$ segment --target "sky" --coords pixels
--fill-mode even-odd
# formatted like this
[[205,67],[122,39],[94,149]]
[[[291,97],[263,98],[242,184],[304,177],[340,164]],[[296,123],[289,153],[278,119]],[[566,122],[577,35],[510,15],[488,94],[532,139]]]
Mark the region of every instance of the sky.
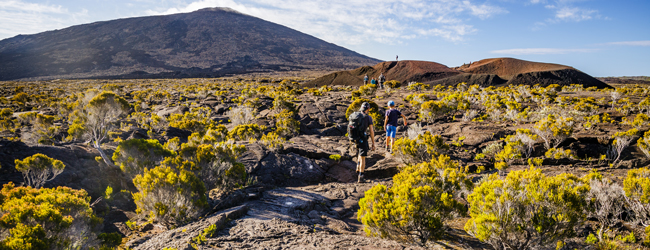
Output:
[[568,65],[595,77],[614,76],[650,76],[650,1],[646,0],[458,0],[172,0],[150,0],[0,0],[0,40],[20,34],[33,34],[49,30],[65,28],[74,25],[121,18],[189,12],[208,7],[228,7],[243,13],[285,26],[380,60],[415,60],[432,61],[453,67],[487,58],[508,57],[532,61]]

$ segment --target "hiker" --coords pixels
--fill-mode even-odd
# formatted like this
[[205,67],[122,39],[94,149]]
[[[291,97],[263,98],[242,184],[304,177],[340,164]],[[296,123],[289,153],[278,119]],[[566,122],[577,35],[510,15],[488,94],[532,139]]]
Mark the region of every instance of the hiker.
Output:
[[379,88],[382,89],[383,89],[383,84],[385,81],[386,80],[384,74],[383,76],[383,72],[382,72],[379,77]]
[[368,84],[367,83],[369,78],[367,74],[364,76],[364,80],[362,81],[364,81],[364,85]]
[[385,148],[388,152],[392,153],[393,147],[395,140],[397,129],[398,120],[400,115],[402,117],[404,122],[404,126],[407,126],[407,122],[406,118],[399,110],[395,109],[395,105],[394,101],[390,100],[387,104],[388,104],[389,110],[386,111],[385,116],[384,128],[386,132],[386,143]]
[[376,85],[377,83],[378,82],[374,79],[376,78],[372,78],[371,83],[372,85]]
[[398,55],[396,55],[396,61],[398,61]]
[[[368,102],[364,102],[359,110],[359,111],[352,113],[349,117],[348,134],[348,138],[355,143],[357,149],[358,159],[356,172],[358,172],[358,182],[364,182],[364,175],[366,163],[366,158],[370,149],[368,142],[372,142],[372,150],[375,150],[374,131],[372,117],[368,114],[370,109],[370,105]],[[370,139],[366,131],[369,127],[370,131]]]

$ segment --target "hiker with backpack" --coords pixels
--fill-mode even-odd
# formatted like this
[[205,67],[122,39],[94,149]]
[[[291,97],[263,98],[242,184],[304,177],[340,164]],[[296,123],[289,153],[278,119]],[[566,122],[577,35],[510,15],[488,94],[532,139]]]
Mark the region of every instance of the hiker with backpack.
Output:
[[383,72],[382,72],[379,77],[379,81],[378,79],[379,84],[379,88],[382,89],[383,89],[383,85],[386,80],[385,76],[383,74]]
[[[368,142],[372,142],[372,150],[375,150],[373,122],[372,117],[368,114],[370,109],[370,105],[368,102],[364,102],[361,106],[360,110],[351,114],[349,117],[348,134],[349,139],[355,143],[357,149],[358,159],[357,167],[358,177],[358,182],[363,182],[366,163],[366,158],[370,149]],[[369,127],[370,131],[370,139],[366,131]]]
[[365,85],[369,82],[368,81],[369,78],[367,74],[364,76],[364,80],[362,81],[364,81],[364,85]]
[[400,115],[402,117],[404,122],[404,126],[407,126],[407,119],[399,110],[395,109],[395,102],[391,100],[387,103],[389,110],[386,111],[385,116],[384,128],[386,132],[386,143],[385,147],[388,152],[392,153],[392,151],[395,140],[397,129],[398,120]]

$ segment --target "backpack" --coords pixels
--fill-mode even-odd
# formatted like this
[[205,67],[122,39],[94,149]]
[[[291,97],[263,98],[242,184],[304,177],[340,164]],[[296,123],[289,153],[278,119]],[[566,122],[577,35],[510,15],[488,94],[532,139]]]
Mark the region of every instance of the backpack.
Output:
[[363,139],[365,139],[365,131],[368,127],[368,123],[365,115],[361,112],[358,111],[353,113],[349,116],[349,122],[347,130],[348,134],[348,138],[352,141],[357,142],[362,142]]

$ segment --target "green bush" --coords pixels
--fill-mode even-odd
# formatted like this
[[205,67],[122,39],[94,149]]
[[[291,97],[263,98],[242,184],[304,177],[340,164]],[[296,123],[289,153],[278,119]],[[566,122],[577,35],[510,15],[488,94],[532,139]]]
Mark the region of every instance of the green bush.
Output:
[[394,146],[394,153],[396,157],[406,164],[416,164],[429,161],[433,158],[449,150],[450,146],[444,142],[440,135],[433,135],[428,131],[423,134],[419,134],[416,139],[412,140],[405,137],[396,140]]
[[244,141],[252,139],[258,139],[262,136],[263,132],[266,128],[266,127],[255,124],[243,124],[235,127],[230,131],[228,133],[227,139],[230,140],[240,141]]
[[427,101],[421,104],[419,113],[419,117],[422,121],[433,122],[437,119],[442,117],[451,112],[453,110],[442,101]]
[[401,84],[399,81],[395,80],[391,80],[386,82],[385,81],[384,85],[390,88],[394,88],[392,89],[398,88],[402,85]]
[[189,112],[185,112],[183,115],[179,114],[173,114],[168,117],[167,120],[172,128],[173,127],[203,134],[206,130],[215,126],[215,122],[210,119],[210,117],[212,110],[209,108],[192,108]]
[[504,180],[499,179],[496,174],[492,175],[469,195],[470,214],[471,218],[465,225],[465,231],[482,241],[490,244],[496,249],[528,249],[548,246],[568,237],[574,236],[577,228],[586,220],[585,209],[587,205],[585,195],[589,190],[589,185],[572,174],[562,174],[548,178],[538,169],[530,167],[530,169],[510,172]]
[[533,130],[544,142],[545,147],[548,149],[557,147],[560,144],[567,138],[573,134],[574,128],[573,129],[574,122],[574,118],[566,118],[558,117],[550,113],[547,117],[539,121],[534,125]]
[[36,139],[39,144],[53,145],[57,140],[55,137],[59,134],[60,130],[60,126],[55,126],[53,121],[57,120],[55,116],[45,115],[39,113],[33,112],[29,112],[20,115],[19,118],[21,120],[32,125],[32,132],[36,135]]
[[119,164],[120,169],[130,177],[132,178],[139,174],[143,173],[145,168],[153,168],[166,157],[173,156],[174,152],[166,149],[160,144],[158,140],[152,139],[128,139],[130,140],[121,141],[113,154],[112,159],[117,164]]
[[639,201],[645,204],[650,204],[650,169],[646,168],[632,169],[627,172],[627,177],[624,179],[623,186],[626,196]]
[[276,132],[270,132],[264,135],[263,135],[261,139],[260,138],[261,143],[267,147],[269,149],[273,151],[277,151],[282,149],[283,145],[286,141],[283,137],[279,136]]
[[0,213],[4,216],[0,216],[0,234],[3,238],[0,242],[0,249],[85,249],[98,246],[99,242],[96,235],[101,224],[101,219],[95,216],[89,204],[90,198],[84,190],[76,190],[65,187],[58,187],[54,189],[43,188],[37,189],[30,187],[15,187],[13,183],[4,185],[0,193]]
[[163,165],[173,167],[180,170],[192,171],[197,177],[203,181],[207,189],[219,188],[224,191],[229,191],[244,184],[246,173],[241,163],[237,162],[238,157],[246,150],[245,146],[235,144],[231,141],[227,141],[209,145],[203,144],[196,146],[188,144],[182,144],[177,156],[173,157],[167,157],[162,163]]
[[365,232],[370,236],[377,236],[407,242],[411,242],[423,245],[430,239],[439,239],[444,233],[444,221],[451,219],[456,214],[464,214],[466,211],[463,204],[456,200],[462,190],[473,185],[463,173],[458,171],[459,167],[447,156],[441,155],[428,162],[406,166],[402,171],[393,177],[393,186],[389,188],[381,184],[376,185],[365,193],[365,197],[359,201],[358,220],[363,223]]
[[300,122],[294,118],[294,113],[290,112],[286,110],[284,110],[274,116],[276,131],[277,134],[285,138],[289,138],[295,136],[299,134],[300,126]]
[[650,131],[646,131],[643,136],[637,140],[637,145],[640,150],[646,155],[646,157],[650,158]]
[[145,169],[143,174],[138,175],[134,178],[133,183],[139,192],[133,194],[134,201],[137,206],[136,213],[147,215],[149,220],[160,222],[167,225],[181,225],[197,218],[202,215],[207,207],[206,189],[204,184],[193,172],[163,165],[150,169]]
[[[110,166],[114,166],[101,147],[102,142],[108,138],[108,132],[115,127],[115,123],[123,116],[127,115],[130,110],[130,106],[126,100],[112,92],[105,91],[96,95],[86,103],[83,103],[81,99],[77,105],[79,109],[72,113],[70,119],[73,122],[68,129],[68,133],[71,137],[75,137],[79,139],[89,138],[91,140],[93,147],[97,149],[106,164]],[[93,97],[93,92],[89,90],[86,94]]]
[[18,171],[22,172],[26,185],[36,188],[40,188],[48,181],[52,180],[64,170],[65,166],[62,161],[51,158],[41,153],[37,153],[22,160],[16,159],[15,162],[15,166]]

